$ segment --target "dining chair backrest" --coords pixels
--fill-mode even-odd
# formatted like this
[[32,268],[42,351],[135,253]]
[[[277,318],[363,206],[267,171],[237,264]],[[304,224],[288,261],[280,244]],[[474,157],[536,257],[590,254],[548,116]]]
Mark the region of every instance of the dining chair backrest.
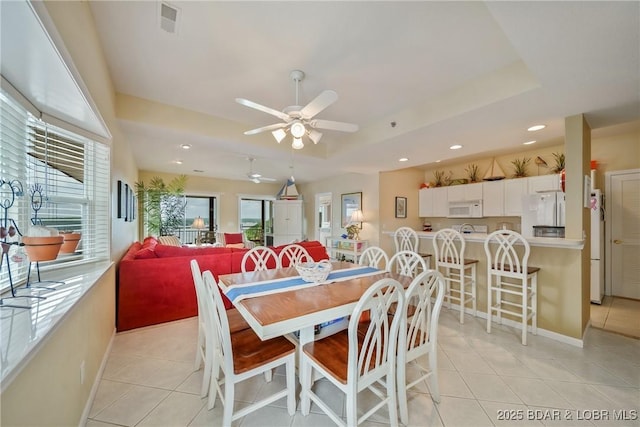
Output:
[[375,246],[371,246],[364,250],[360,256],[359,261],[359,265],[373,267],[381,269],[385,269],[389,263],[389,259],[387,254],[382,248]]
[[[407,393],[408,389],[429,379],[429,386],[431,395],[434,401],[440,402],[438,380],[437,357],[437,334],[439,317],[444,297],[445,282],[442,274],[435,270],[429,270],[421,273],[414,279],[405,294],[405,307],[401,320],[398,347],[397,374],[398,382],[398,400],[401,423],[409,425],[408,414]],[[419,377],[413,376],[411,381],[407,383],[406,370],[406,364],[427,355],[429,362],[428,368],[422,363],[418,363]]]
[[198,370],[204,361],[205,365],[201,394],[201,398],[205,396],[208,390],[210,378],[208,362],[207,352],[212,350],[206,347],[213,345],[207,340],[205,331],[206,325],[205,317],[207,312],[207,308],[205,303],[206,293],[205,285],[202,276],[197,260],[193,259],[190,263],[196,294],[198,311],[198,332],[197,345],[194,365],[194,369]]
[[451,228],[446,228],[439,231],[434,235],[433,244],[435,255],[436,266],[459,266],[463,264],[466,244],[465,240],[461,233]]
[[411,316],[406,313],[402,320],[407,322],[406,334],[399,339],[406,351],[408,360],[412,360],[427,352],[431,349],[435,349],[435,344],[437,340],[437,327],[444,296],[444,279],[441,273],[434,270],[429,270],[419,274],[412,282],[406,292],[405,313],[411,306]]
[[419,238],[416,231],[408,227],[401,227],[396,230],[394,234],[394,238],[395,248],[396,252],[405,251],[409,250],[417,253],[419,248]]
[[285,267],[294,266],[302,262],[313,262],[313,259],[305,248],[298,244],[289,244],[282,249],[278,256],[281,267]]
[[[380,378],[384,372],[388,372],[387,380],[391,380],[394,372],[398,332],[405,303],[405,294],[403,286],[396,280],[391,278],[384,278],[373,284],[360,298],[351,315],[348,328],[349,344],[348,353],[347,384],[355,384],[359,383],[370,384],[372,379]],[[396,313],[392,316],[388,315],[392,306],[396,306]],[[368,323],[363,321],[368,318]],[[362,325],[367,325],[365,330]]]
[[387,271],[395,272],[401,275],[415,277],[418,271],[426,271],[428,267],[423,257],[414,251],[405,250],[407,251],[403,251],[397,252],[392,256],[387,265]]
[[500,271],[502,276],[520,278],[526,277],[528,271],[527,267],[530,250],[529,242],[520,234],[511,230],[497,230],[486,237],[484,244],[485,251],[487,258],[489,272],[494,271]]
[[275,268],[280,268],[280,262],[277,254],[273,249],[263,246],[256,246],[245,253],[241,262],[241,272],[258,271]]

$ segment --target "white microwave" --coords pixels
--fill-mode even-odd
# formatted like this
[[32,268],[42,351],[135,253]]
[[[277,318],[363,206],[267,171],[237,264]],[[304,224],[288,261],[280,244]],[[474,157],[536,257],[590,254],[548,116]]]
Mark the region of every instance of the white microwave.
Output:
[[452,218],[479,218],[483,217],[483,211],[482,200],[475,200],[471,201],[467,201],[449,202],[448,211],[447,217]]

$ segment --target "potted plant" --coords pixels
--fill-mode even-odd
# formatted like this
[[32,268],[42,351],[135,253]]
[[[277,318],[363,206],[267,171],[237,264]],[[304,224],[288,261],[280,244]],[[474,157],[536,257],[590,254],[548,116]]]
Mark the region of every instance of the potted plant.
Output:
[[471,183],[475,183],[480,181],[479,176],[479,172],[478,165],[473,163],[468,165],[465,169],[468,175],[469,180]]
[[556,152],[552,153],[555,161],[555,166],[553,167],[552,172],[557,173],[561,173],[565,168],[565,154],[563,153],[554,153]]
[[140,201],[141,209],[143,213],[143,219],[147,232],[151,235],[161,236],[164,235],[171,235],[177,229],[183,225],[185,210],[184,189],[187,179],[186,175],[179,175],[167,184],[159,177],[153,177],[147,186],[143,181],[136,183],[136,192]]
[[434,183],[436,187],[447,186],[450,184],[451,180],[452,172],[449,172],[449,175],[445,175],[447,174],[442,170],[437,170],[433,172],[434,178]]
[[22,236],[22,242],[28,257],[31,262],[48,261],[56,259],[63,243],[64,237],[58,234],[57,230],[41,226],[34,226],[29,229],[29,235]]
[[514,167],[514,173],[513,177],[517,178],[518,177],[524,177],[528,176],[527,168],[530,160],[530,158],[523,157],[524,158],[520,159],[517,158],[511,161]]

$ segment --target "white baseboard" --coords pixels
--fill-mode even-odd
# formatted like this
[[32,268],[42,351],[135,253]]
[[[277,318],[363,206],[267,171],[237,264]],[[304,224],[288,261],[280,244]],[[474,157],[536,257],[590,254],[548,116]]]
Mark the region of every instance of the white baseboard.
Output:
[[108,360],[117,329],[114,328],[107,348],[105,352],[100,366],[97,372],[88,398],[84,409],[79,422],[79,427],[85,427],[87,420],[101,380],[103,374]]
[[[583,339],[579,339],[561,334],[538,327],[537,330],[537,335],[543,336],[547,338],[577,347],[583,348],[584,344],[584,334]],[[521,323],[513,320],[507,319],[503,317],[502,320],[502,325],[508,326],[520,330]],[[488,317],[487,313],[477,310],[477,317],[482,318],[486,320]],[[465,313],[473,316],[473,310],[469,308],[465,308]],[[452,305],[451,309],[459,312],[460,308]],[[531,332],[531,328],[529,325],[528,331]],[[586,328],[589,329],[590,321]]]

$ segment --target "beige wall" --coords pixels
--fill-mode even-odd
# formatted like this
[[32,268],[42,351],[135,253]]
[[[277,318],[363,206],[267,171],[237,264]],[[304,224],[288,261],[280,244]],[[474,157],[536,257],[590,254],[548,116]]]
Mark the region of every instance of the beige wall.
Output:
[[111,257],[115,260],[119,259],[130,245],[137,237],[137,228],[135,223],[129,222],[116,218],[117,181],[122,180],[130,185],[137,180],[137,167],[134,161],[130,145],[122,133],[115,115],[115,94],[107,66],[97,34],[88,2],[45,2],[46,7],[72,58],[75,66],[78,70],[112,136],[111,147],[111,192],[112,196],[111,207],[112,212],[111,235]]
[[[115,288],[115,267],[111,266],[108,270],[67,315],[56,330],[44,340],[41,347],[25,367],[2,394],[0,426],[76,426],[83,422],[81,418],[97,376],[111,338],[115,332]],[[83,360],[85,364],[85,384],[80,384],[80,367]]]
[[[422,171],[417,169],[405,169],[400,171],[384,172],[380,173],[379,208],[380,213],[379,244],[387,253],[391,254],[395,252],[395,248],[391,237],[382,233],[389,231],[393,231],[402,226],[406,226],[418,230],[422,230],[422,222],[418,216],[418,189],[423,180],[424,175]],[[407,197],[407,218],[395,218],[395,197]]]
[[316,216],[315,209],[315,195],[319,193],[332,193],[332,236],[340,236],[347,231],[341,227],[341,193],[362,192],[362,209],[364,217],[363,228],[360,234],[360,239],[369,241],[369,245],[377,245],[380,220],[379,207],[379,179],[378,174],[347,174],[311,183],[297,185],[298,191],[304,197],[305,223],[305,234],[310,239],[315,239],[315,220]]

